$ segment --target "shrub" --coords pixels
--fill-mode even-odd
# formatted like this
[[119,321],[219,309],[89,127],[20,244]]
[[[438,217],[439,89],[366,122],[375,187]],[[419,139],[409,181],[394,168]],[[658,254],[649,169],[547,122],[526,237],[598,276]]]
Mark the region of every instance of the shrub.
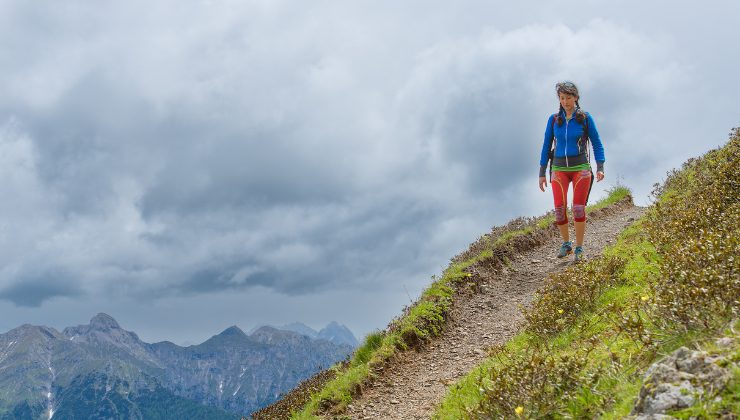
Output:
[[601,369],[589,365],[589,356],[594,347],[593,342],[589,346],[575,348],[568,352],[554,353],[544,346],[530,345],[520,352],[508,354],[504,351],[505,347],[499,346],[490,351],[498,366],[486,376],[480,376],[479,389],[483,397],[481,404],[467,413],[468,418],[513,418],[517,417],[538,418],[552,413],[566,410],[567,401],[572,398],[583,388],[591,388],[598,381]]
[[626,262],[615,255],[592,260],[585,264],[571,267],[561,272],[549,276],[538,292],[538,297],[530,308],[523,311],[527,323],[525,329],[538,336],[542,336],[555,334],[572,325],[581,314],[592,309],[597,299],[607,287],[613,286],[619,282],[621,270]]
[[654,192],[658,199],[647,219],[645,225],[650,238],[663,256],[660,265],[661,277],[654,285],[654,305],[662,316],[687,328],[696,327],[709,327],[713,320],[725,320],[733,315],[737,317],[740,304],[740,237],[737,232],[740,220],[740,129],[735,129],[729,143],[721,149],[711,151],[701,158],[688,161],[681,171],[671,172],[663,187],[657,187]]

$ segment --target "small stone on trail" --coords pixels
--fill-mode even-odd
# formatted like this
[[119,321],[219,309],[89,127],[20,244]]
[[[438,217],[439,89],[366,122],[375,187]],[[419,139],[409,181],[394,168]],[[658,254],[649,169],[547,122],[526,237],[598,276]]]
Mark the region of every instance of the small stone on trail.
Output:
[[534,263],[540,263],[543,261],[536,259],[532,259],[531,262]]
[[394,399],[394,400],[389,401],[392,403],[390,404],[400,404],[400,401]]
[[733,339],[730,337],[722,337],[724,338],[720,338],[715,341],[716,345],[721,348],[729,348],[733,343]]

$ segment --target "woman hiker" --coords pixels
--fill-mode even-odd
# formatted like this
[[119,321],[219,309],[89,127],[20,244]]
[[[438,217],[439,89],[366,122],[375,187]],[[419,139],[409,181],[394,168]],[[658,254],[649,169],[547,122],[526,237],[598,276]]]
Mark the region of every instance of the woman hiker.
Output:
[[596,179],[598,183],[604,179],[604,149],[592,117],[580,109],[578,89],[574,83],[566,81],[556,84],[556,92],[559,98],[560,106],[559,112],[550,116],[546,127],[540,161],[539,186],[543,193],[547,185],[546,176],[548,161],[552,160],[550,175],[554,201],[556,223],[563,239],[563,243],[556,257],[561,258],[573,253],[573,245],[569,237],[569,232],[566,202],[570,183],[573,183],[573,194],[572,209],[575,227],[576,242],[574,258],[576,263],[584,259],[583,244],[586,225],[586,205],[591,188],[593,174],[590,163],[589,140],[592,145],[597,167]]

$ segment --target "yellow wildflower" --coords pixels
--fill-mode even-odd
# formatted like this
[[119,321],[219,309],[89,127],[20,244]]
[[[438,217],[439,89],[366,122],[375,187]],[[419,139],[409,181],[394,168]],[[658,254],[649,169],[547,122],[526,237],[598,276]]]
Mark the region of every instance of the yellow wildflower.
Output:
[[519,417],[521,416],[524,410],[525,409],[521,406],[517,406],[515,410],[516,415]]

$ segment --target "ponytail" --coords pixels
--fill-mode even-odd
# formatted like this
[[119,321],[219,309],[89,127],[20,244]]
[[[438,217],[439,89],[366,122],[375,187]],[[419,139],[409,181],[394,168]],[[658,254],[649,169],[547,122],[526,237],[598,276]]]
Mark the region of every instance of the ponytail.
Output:
[[575,117],[577,122],[582,123],[585,121],[586,117],[585,112],[581,110],[578,100],[576,100],[576,104]]
[[565,111],[562,105],[560,105],[559,110],[559,111],[556,115],[555,120],[558,125],[558,126],[562,126],[562,125],[564,121],[563,115]]

